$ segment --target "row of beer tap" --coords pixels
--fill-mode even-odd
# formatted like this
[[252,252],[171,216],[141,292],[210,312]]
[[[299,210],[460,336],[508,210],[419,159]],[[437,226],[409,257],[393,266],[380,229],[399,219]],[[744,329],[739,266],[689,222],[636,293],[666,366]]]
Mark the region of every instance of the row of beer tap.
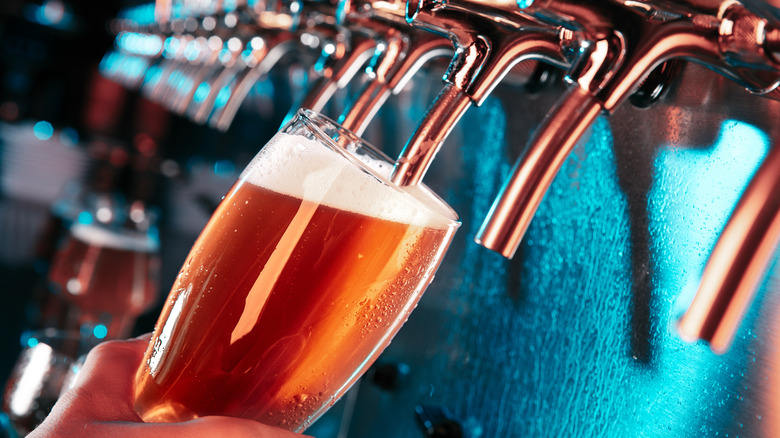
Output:
[[[477,243],[512,258],[547,190],[569,154],[598,116],[614,112],[632,95],[642,94],[645,100],[658,99],[674,78],[682,60],[700,63],[744,86],[749,92],[771,99],[780,99],[780,23],[760,11],[773,8],[758,1],[706,0],[363,0],[157,0],[153,20],[136,20],[129,13],[115,21],[116,48],[103,59],[102,74],[197,122],[226,131],[253,85],[288,55],[311,61],[317,76],[296,106],[320,111],[336,91],[348,85],[362,70],[368,79],[337,120],[360,135],[387,98],[403,87],[422,66],[434,59],[451,58],[442,89],[414,131],[397,160],[391,179],[399,185],[419,184],[437,152],[465,112],[473,105],[480,105],[516,64],[529,59],[565,72],[567,88],[532,137],[494,203],[476,238]],[[702,276],[699,292],[678,325],[683,338],[707,340],[716,352],[726,351],[742,318],[774,255],[780,236],[780,148],[774,146],[746,190],[717,243]]]

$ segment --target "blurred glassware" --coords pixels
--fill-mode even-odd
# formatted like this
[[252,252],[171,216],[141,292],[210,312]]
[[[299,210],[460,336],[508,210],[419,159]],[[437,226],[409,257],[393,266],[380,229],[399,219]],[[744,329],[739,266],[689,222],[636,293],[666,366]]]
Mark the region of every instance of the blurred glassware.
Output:
[[62,331],[54,328],[25,334],[22,339],[23,349],[17,360],[10,377],[6,383],[3,401],[3,410],[16,432],[21,436],[28,434],[44,420],[61,394],[66,377],[73,374],[71,368],[78,363],[77,358],[84,355],[102,340],[90,333],[73,331]]
[[138,315],[150,308],[157,301],[160,264],[158,231],[156,225],[157,213],[137,200],[126,207],[109,198],[104,198],[92,209],[82,211],[53,258],[49,278],[53,293],[59,294],[62,299],[75,305],[65,321],[60,322],[60,328],[72,328],[95,327],[95,335],[112,338],[129,336]]

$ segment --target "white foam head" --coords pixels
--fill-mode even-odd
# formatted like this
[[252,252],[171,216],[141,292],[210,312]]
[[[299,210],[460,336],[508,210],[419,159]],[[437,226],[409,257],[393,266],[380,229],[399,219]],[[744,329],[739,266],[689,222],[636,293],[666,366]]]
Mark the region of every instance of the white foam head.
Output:
[[[455,213],[424,186],[397,189],[360,169],[338,153],[314,141],[301,136],[278,132],[253,160],[240,176],[242,180],[280,193],[319,203],[340,209],[395,222],[435,228],[448,228],[457,218]],[[360,160],[384,178],[388,178],[392,165],[360,156]]]

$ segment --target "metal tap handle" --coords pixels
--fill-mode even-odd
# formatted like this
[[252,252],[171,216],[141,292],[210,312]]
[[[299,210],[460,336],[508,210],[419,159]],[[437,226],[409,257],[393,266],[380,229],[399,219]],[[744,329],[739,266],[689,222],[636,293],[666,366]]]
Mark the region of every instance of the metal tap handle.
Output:
[[197,69],[191,77],[191,87],[185,92],[180,93],[169,105],[169,109],[176,114],[184,115],[187,109],[192,103],[200,85],[210,76],[214,69],[218,68],[219,60],[219,54],[224,44],[221,38],[212,35],[207,41],[208,47],[204,49],[208,51],[202,57],[198,65],[193,67]]
[[395,26],[386,26],[383,32],[385,47],[380,56],[376,56],[367,69],[369,80],[358,93],[356,98],[348,103],[338,122],[358,135],[363,133],[374,116],[381,106],[390,95],[397,94],[410,79],[424,64],[437,57],[451,56],[453,49],[450,41],[437,35],[412,29],[406,29],[402,30]]
[[430,107],[410,138],[395,165],[391,175],[391,181],[400,186],[419,184],[421,180],[444,141],[472,103],[471,98],[455,85],[448,82]]
[[261,39],[263,47],[258,47],[253,53],[248,65],[235,81],[234,86],[226,104],[209,117],[209,126],[221,131],[227,131],[246,97],[256,82],[263,77],[286,56],[294,53],[299,56],[306,56],[305,47],[300,44],[296,34],[283,30],[266,30],[264,33],[266,38]]
[[320,112],[336,91],[346,86],[361,69],[373,56],[378,44],[377,37],[358,30],[342,28],[333,40],[325,45],[321,59],[320,77],[310,86],[299,106]]
[[244,43],[235,37],[228,40],[225,44],[226,50],[224,58],[221,65],[211,71],[211,76],[204,81],[210,84],[206,96],[196,100],[191,101],[186,112],[189,118],[196,123],[203,124],[207,122],[211,113],[214,108],[221,91],[242,71],[247,68],[245,64],[240,61],[241,54],[244,49]]
[[780,240],[780,147],[774,146],[751,181],[719,238],[703,272],[699,289],[688,310],[680,320],[678,326],[679,333],[685,339],[691,341],[702,339],[708,342],[713,351],[723,353],[730,347],[736,331],[762,280],[767,269],[774,259],[775,252]]
[[583,88],[573,86],[561,98],[553,111],[549,112],[536,134],[530,147],[514,167],[506,185],[502,189],[475,239],[480,244],[509,258],[513,256],[544,195],[564,162],[585,130],[589,128],[602,109],[601,102]]
[[481,0],[452,0],[444,3],[428,0],[421,0],[407,3],[407,20],[411,23],[452,39],[456,47],[455,54],[445,78],[447,85],[430,108],[409,140],[397,161],[391,176],[392,181],[400,185],[412,185],[420,182],[444,141],[471,104],[480,104],[513,66],[522,60],[535,59],[562,65],[567,64],[562,43],[565,35],[558,26],[545,24],[519,11],[514,1],[489,2]]
[[[579,2],[560,0],[545,3],[561,9],[555,14],[560,16],[583,15],[579,20],[589,19],[600,24],[599,28],[585,30],[593,41],[585,46],[590,48],[575,62],[568,76],[569,80],[591,95],[593,99],[586,99],[581,92],[570,92],[552,111],[563,111],[563,115],[577,121],[576,129],[563,127],[557,132],[546,132],[547,125],[532,138],[527,154],[515,166],[515,170],[496,200],[475,240],[507,257],[514,254],[535,211],[566,156],[596,117],[587,117],[597,101],[608,113],[612,111],[628,98],[654,69],[666,61],[682,58],[705,64],[757,91],[770,90],[775,87],[777,73],[747,74],[741,65],[733,66],[724,55],[724,38],[720,21],[712,17],[682,17],[670,20],[651,21],[632,11],[615,9],[624,7],[616,4],[601,12],[599,19],[591,16],[600,10],[584,8]],[[600,28],[611,19],[615,20],[610,33]],[[548,117],[548,122],[558,120],[556,115]],[[583,104],[583,113],[577,108]]]

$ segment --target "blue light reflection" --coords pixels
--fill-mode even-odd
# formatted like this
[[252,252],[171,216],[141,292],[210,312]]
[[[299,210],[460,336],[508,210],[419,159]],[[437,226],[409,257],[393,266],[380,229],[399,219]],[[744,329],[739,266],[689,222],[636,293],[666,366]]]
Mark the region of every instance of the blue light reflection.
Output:
[[47,140],[51,138],[54,133],[54,129],[52,125],[47,121],[39,121],[33,125],[33,132],[36,138],[43,140]]
[[723,123],[716,143],[710,148],[688,149],[670,147],[661,151],[655,161],[656,173],[653,186],[648,197],[648,204],[658,263],[657,274],[660,287],[680,291],[673,313],[675,318],[687,308],[696,292],[702,271],[719,235],[742,193],[768,151],[770,140],[763,132],[748,124],[733,119]]
[[93,221],[93,215],[90,213],[86,211],[82,211],[78,216],[77,218],[77,222],[81,224],[88,225],[92,223]]
[[108,330],[106,326],[102,324],[97,324],[93,329],[93,334],[95,338],[99,339],[103,339],[107,336],[108,332]]
[[195,91],[193,98],[194,102],[198,103],[202,103],[208,96],[210,92],[210,86],[207,82],[203,82],[198,85]]
[[215,100],[214,107],[216,109],[220,108],[226,105],[232,94],[232,81],[231,83],[221,88],[217,95]]

